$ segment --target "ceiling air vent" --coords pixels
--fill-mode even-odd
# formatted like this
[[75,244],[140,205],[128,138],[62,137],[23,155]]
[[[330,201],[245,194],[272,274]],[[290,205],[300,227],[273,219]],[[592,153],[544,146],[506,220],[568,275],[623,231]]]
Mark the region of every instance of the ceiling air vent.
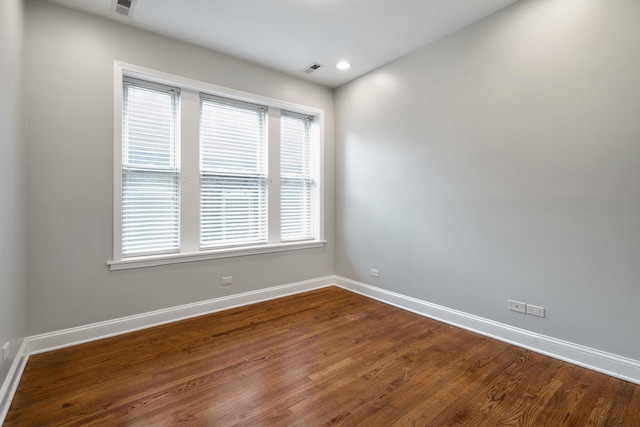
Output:
[[133,5],[134,4],[134,0],[114,0],[114,11],[119,14],[125,16],[129,16],[130,13]]
[[310,74],[316,71],[322,67],[322,65],[314,62],[300,71],[307,74]]

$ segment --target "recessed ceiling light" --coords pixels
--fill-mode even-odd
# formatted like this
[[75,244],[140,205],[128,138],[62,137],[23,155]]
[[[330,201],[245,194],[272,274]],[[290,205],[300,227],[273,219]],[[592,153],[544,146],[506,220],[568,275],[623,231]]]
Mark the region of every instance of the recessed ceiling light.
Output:
[[336,66],[337,69],[342,70],[346,70],[350,68],[351,66],[351,64],[349,62],[345,61],[340,61]]

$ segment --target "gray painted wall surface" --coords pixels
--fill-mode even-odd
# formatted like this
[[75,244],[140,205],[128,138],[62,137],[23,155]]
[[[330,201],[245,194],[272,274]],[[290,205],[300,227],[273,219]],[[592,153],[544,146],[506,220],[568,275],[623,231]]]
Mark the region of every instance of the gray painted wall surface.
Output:
[[0,4],[0,181],[0,249],[0,349],[6,342],[10,342],[10,356],[5,363],[0,352],[0,386],[5,379],[9,368],[22,341],[26,334],[26,280],[25,259],[26,255],[25,236],[25,195],[24,102],[24,0],[3,0]]
[[[336,96],[337,274],[352,279],[543,334],[640,360],[640,309],[640,48],[640,2],[629,0],[531,0],[519,2],[497,14],[337,89]],[[546,319],[510,312],[506,309],[508,297],[547,308]],[[379,279],[368,275],[371,267],[380,269]]]
[[[32,1],[27,4],[26,96],[28,124],[28,293],[29,335],[36,334],[144,312],[332,274],[334,270],[333,93],[329,89],[212,51],[41,1]],[[114,60],[325,110],[327,119],[325,146],[325,236],[330,243],[322,248],[113,272],[107,270],[106,261],[112,257],[113,91]],[[221,276],[233,276],[234,284],[223,288],[220,284]]]

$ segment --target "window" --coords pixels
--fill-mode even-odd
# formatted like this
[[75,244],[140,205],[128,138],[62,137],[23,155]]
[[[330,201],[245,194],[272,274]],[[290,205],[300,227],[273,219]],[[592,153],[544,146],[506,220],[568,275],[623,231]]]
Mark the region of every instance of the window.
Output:
[[178,127],[177,117],[179,89],[157,85],[132,79],[125,79],[123,84],[122,183],[122,257],[175,252],[179,250],[179,188]]
[[312,170],[311,117],[283,111],[281,121],[281,237],[283,241],[313,239],[314,233],[315,196],[314,198],[315,183]]
[[178,262],[315,247],[325,243],[322,236],[321,133],[322,111],[311,108],[213,86],[191,80],[116,63],[116,117],[122,117],[115,122],[114,209],[114,257],[108,263],[112,269],[136,268]]
[[263,243],[267,242],[267,181],[265,159],[265,127],[266,107],[235,102],[201,94],[200,127],[200,248],[224,245]]

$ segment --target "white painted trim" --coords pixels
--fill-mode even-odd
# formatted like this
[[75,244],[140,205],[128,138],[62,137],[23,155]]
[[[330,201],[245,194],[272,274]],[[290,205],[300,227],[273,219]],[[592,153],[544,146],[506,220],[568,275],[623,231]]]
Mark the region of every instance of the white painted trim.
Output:
[[333,285],[333,276],[304,281],[203,301],[125,317],[28,337],[29,354],[36,354],[110,337],[173,322],[208,314],[237,307],[256,303],[312,290]]
[[[113,121],[114,125],[113,194],[113,259],[106,261],[111,270],[118,270],[249,255],[318,247],[326,243],[324,236],[324,164],[325,110],[242,91],[114,60],[114,96]],[[148,257],[122,258],[122,220],[121,216],[122,204],[122,124],[123,80],[125,76],[179,88],[187,95],[182,100],[186,103],[179,108],[180,138],[180,154],[191,153],[198,149],[198,144],[193,144],[198,138],[198,132],[193,132],[194,118],[185,117],[183,113],[192,103],[188,102],[192,94],[202,92],[212,95],[235,99],[240,101],[269,106],[269,137],[267,141],[268,178],[278,182],[272,182],[269,194],[269,243],[262,245],[195,251],[199,246],[198,224],[191,221],[199,212],[198,198],[191,194],[191,184],[187,184],[184,178],[188,178],[192,182],[199,182],[199,163],[191,161],[189,156],[185,156],[180,163],[181,192],[180,211],[183,216],[180,226],[181,234],[181,252],[174,254],[160,254]],[[279,174],[273,173],[279,171],[280,156],[269,154],[276,146],[276,155],[280,146],[279,131],[280,122],[272,120],[271,114],[282,109],[312,116],[320,126],[319,139],[319,186],[321,193],[319,199],[319,234],[315,235],[316,240],[301,242],[282,242],[273,239],[280,234],[279,225],[279,197],[273,198],[273,193],[279,194]],[[197,123],[198,113],[194,117]],[[185,194],[182,189],[189,189]],[[273,220],[274,216],[278,217],[277,221]],[[277,131],[272,133],[274,126]]]
[[452,325],[602,373],[640,385],[640,361],[631,359],[535,333],[393,292],[337,276],[318,278],[170,308],[43,334],[25,338],[12,364],[0,391],[0,426],[5,418],[30,354],[36,354],[152,327],[215,312],[334,285],[379,301]]
[[403,309],[461,328],[558,359],[640,385],[640,361],[627,358],[529,331],[414,298],[337,276],[334,279],[337,286]]
[[5,419],[16,391],[29,357],[28,348],[28,340],[26,337],[22,342],[9,369],[9,370],[0,390],[0,425],[3,425]]
[[314,116],[324,116],[324,110],[319,108],[309,106],[239,90],[165,72],[119,61],[114,61],[115,73],[166,85],[195,90],[199,92],[205,92],[212,95],[231,98],[254,104],[261,104]]
[[200,261],[233,257],[255,255],[269,253],[313,248],[324,246],[327,242],[323,240],[314,240],[312,241],[306,241],[270,244],[255,246],[234,247],[221,249],[202,251],[195,253],[180,253],[156,255],[144,257],[127,258],[120,260],[111,260],[107,261],[107,265],[109,265],[111,270],[119,270],[148,267],[171,264]]
[[280,176],[281,162],[281,109],[274,107],[269,107],[267,118],[267,141],[278,141],[278,144],[267,144],[267,163],[266,168],[268,175],[268,187],[267,196],[268,216],[267,220],[268,224],[268,242],[281,242],[281,180]]
[[114,140],[113,149],[113,218],[113,254],[114,258],[121,258],[122,240],[122,219],[121,215],[122,209],[122,147],[123,87],[123,70],[121,64],[114,62],[114,87],[113,136]]

